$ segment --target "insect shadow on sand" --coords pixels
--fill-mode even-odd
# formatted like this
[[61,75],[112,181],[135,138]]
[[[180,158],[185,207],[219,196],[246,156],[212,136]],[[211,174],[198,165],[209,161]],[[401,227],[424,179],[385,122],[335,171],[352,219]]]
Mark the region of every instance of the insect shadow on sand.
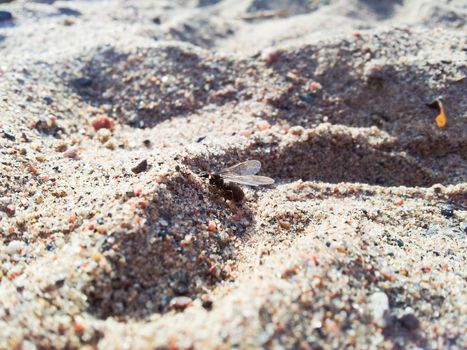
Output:
[[[209,195],[198,176],[189,171],[180,170],[174,173],[155,194],[144,211],[144,228],[130,232],[117,232],[105,238],[100,249],[107,258],[111,271],[97,274],[84,289],[89,301],[89,312],[100,318],[112,316],[124,319],[142,319],[156,313],[164,313],[171,310],[171,301],[180,296],[196,299],[223,281],[232,279],[230,271],[223,266],[229,261],[236,261],[236,242],[248,239],[248,230],[253,220],[253,215],[248,208],[230,208],[225,201],[219,201]],[[207,224],[212,221],[216,223],[216,230],[210,231]],[[234,217],[237,212],[241,213],[241,220]]]

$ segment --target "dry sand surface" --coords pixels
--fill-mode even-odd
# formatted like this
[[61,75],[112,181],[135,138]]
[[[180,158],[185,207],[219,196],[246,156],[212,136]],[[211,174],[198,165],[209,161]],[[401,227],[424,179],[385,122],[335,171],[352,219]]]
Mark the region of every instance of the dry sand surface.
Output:
[[[147,0],[109,1],[0,0],[0,349],[418,349],[467,349],[467,283],[466,264],[467,208],[467,8],[465,0]],[[275,179],[275,185],[244,189],[246,196],[242,204],[224,200],[221,191],[200,175],[200,171],[217,170],[252,158],[263,162],[260,174]],[[447,119],[445,126],[439,109],[441,100]]]

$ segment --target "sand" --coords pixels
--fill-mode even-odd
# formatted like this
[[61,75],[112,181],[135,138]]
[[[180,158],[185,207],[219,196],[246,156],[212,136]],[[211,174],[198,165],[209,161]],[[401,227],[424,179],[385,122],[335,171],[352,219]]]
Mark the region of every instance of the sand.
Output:
[[[467,347],[466,235],[467,231],[467,8],[464,1],[277,0],[91,1],[0,1],[0,57],[0,349],[344,349],[463,349]],[[222,193],[199,174],[203,171],[216,171],[253,158],[262,161],[260,174],[275,179],[274,186],[242,187],[247,197],[240,203],[225,200]],[[441,103],[446,116],[439,116]]]

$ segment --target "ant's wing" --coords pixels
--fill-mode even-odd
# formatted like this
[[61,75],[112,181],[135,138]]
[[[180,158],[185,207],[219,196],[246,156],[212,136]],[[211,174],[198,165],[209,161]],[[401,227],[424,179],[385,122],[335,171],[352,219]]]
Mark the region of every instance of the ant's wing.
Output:
[[251,186],[270,185],[274,183],[274,179],[265,176],[249,175],[242,176],[236,175],[224,175],[222,176],[224,180],[224,181]]
[[243,162],[222,170],[220,172],[221,175],[237,175],[241,176],[252,175],[258,173],[261,167],[261,162],[257,160],[250,160]]

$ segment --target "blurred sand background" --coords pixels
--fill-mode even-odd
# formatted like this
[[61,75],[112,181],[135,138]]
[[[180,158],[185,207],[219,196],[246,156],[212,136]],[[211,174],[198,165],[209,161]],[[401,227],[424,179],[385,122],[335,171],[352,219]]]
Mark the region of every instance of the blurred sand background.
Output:
[[[0,349],[8,349],[406,349],[465,349],[467,345],[466,241],[467,225],[467,4],[461,0],[248,0],[108,1],[0,0]],[[242,204],[229,203],[197,173],[201,170],[218,170],[249,159],[259,159],[264,166],[259,174],[275,178],[275,186],[244,189],[247,197]],[[437,100],[444,106],[447,124],[437,123],[439,109],[427,106]]]

